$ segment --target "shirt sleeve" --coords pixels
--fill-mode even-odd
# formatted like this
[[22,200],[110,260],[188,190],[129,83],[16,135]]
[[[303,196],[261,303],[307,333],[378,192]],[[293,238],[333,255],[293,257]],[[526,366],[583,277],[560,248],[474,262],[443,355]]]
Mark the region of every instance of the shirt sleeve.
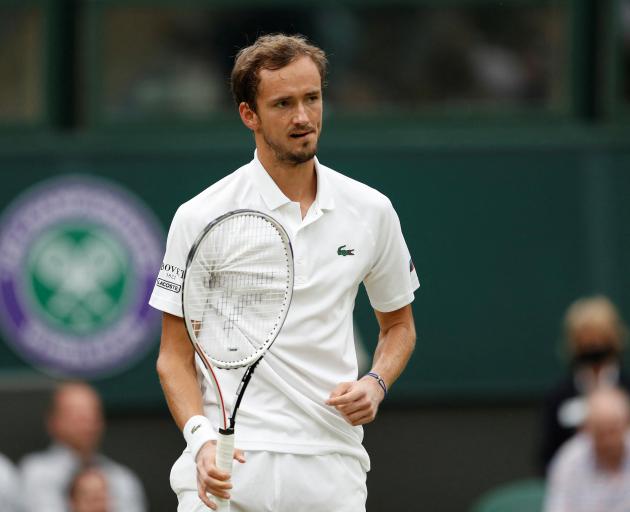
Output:
[[183,316],[181,300],[182,288],[184,279],[187,256],[194,242],[196,236],[194,227],[183,211],[181,206],[174,217],[169,230],[164,258],[149,302],[151,306],[161,311],[182,317]]
[[414,298],[414,291],[419,287],[419,283],[415,267],[403,236],[398,216],[389,200],[385,199],[386,203],[380,214],[379,227],[375,244],[375,251],[374,260],[369,272],[363,281],[371,304],[374,309],[381,312],[390,312],[401,308],[412,302]]

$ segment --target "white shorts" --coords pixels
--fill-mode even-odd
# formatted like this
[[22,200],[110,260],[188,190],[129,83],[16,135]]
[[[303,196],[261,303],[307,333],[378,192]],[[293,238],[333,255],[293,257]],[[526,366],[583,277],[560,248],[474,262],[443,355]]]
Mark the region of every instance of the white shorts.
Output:
[[[339,454],[317,455],[300,455],[270,452],[247,451],[245,465],[234,461],[231,496],[231,512],[364,512],[367,495],[366,474],[357,458]],[[196,466],[189,451],[185,450],[172,467],[170,479],[172,488],[178,498],[178,512],[206,512],[210,510],[197,497]]]

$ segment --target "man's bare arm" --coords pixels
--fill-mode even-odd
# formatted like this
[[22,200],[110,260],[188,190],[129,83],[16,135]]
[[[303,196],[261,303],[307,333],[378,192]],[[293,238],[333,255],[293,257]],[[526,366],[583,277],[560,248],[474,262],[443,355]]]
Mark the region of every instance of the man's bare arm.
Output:
[[379,374],[384,380],[388,388],[396,381],[406,366],[415,347],[416,334],[411,305],[410,304],[400,309],[386,313],[375,311],[376,316],[380,327],[379,338],[373,361],[372,371]]
[[[380,328],[378,345],[374,357],[371,371],[380,375],[389,389],[405,368],[415,346],[416,336],[411,304],[400,309],[386,313],[375,311]],[[355,426],[371,422],[375,419],[380,403],[384,398],[384,393],[377,380],[370,376],[365,376],[354,382],[344,382],[337,385],[328,399],[327,404],[335,407],[346,419],[349,423]]]
[[[171,413],[178,427],[182,430],[190,417],[197,415],[203,415],[203,401],[197,379],[193,347],[189,340],[183,318],[163,313],[162,335],[159,355],[157,363],[157,370],[162,388]],[[208,497],[208,493],[223,498],[229,498],[229,490],[232,486],[228,474],[219,470],[216,466],[216,446],[214,442],[206,442],[196,456],[197,472],[198,496],[207,506],[215,511],[217,504]],[[235,450],[235,459],[241,462],[245,461],[241,450]]]
[[194,357],[194,350],[189,340],[183,318],[181,318],[164,312],[162,324],[162,335],[159,356],[157,362],[157,370],[161,385],[170,411],[176,423],[181,431],[189,418],[195,415],[203,415],[202,397],[197,379]]

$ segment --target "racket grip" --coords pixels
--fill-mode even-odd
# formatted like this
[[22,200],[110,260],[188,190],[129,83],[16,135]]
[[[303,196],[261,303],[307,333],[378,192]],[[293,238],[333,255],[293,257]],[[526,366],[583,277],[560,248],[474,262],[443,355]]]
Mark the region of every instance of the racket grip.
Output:
[[[234,429],[219,429],[216,448],[216,464],[217,468],[231,475],[232,471],[234,448]],[[219,512],[230,512],[230,504],[229,500],[218,498],[216,498]]]

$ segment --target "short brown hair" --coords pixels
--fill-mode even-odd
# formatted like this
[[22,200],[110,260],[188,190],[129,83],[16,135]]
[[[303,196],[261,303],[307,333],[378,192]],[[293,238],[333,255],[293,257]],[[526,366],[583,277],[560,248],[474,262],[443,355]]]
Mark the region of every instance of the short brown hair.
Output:
[[240,50],[237,54],[231,76],[231,89],[234,100],[238,106],[243,102],[247,103],[251,109],[256,110],[257,89],[260,81],[259,73],[261,69],[274,70],[280,69],[288,65],[299,57],[306,56],[310,57],[319,70],[322,83],[324,87],[327,67],[327,59],[324,51],[311,43],[302,35],[269,34],[261,36],[251,45]]

